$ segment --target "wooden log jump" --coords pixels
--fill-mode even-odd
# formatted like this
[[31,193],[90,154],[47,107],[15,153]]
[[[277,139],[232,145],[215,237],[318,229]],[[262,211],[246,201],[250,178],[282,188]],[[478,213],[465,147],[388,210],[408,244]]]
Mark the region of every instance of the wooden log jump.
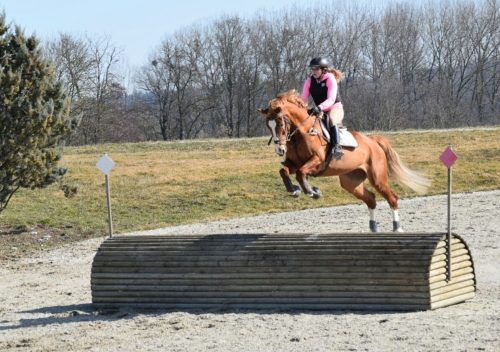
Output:
[[431,310],[462,302],[473,297],[477,288],[472,257],[468,247],[460,236],[453,234],[451,241],[452,281],[447,280],[448,259],[446,233],[423,234],[419,233],[366,233],[360,234],[239,234],[140,236],[115,236],[103,241],[94,259],[91,276],[92,300],[95,306],[122,306],[155,307],[182,309],[213,308],[336,310]]

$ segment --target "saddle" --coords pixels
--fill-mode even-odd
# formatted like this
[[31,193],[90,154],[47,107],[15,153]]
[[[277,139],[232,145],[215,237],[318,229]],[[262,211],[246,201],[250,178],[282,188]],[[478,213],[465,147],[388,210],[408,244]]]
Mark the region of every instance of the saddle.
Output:
[[[339,128],[340,140],[340,145],[344,147],[359,147],[358,143],[352,134],[348,131],[346,127],[342,126]],[[330,135],[328,129],[324,123],[322,119],[320,121],[323,134],[328,142],[330,142]]]
[[[346,127],[342,126],[339,126],[340,142],[339,144],[344,147],[353,147],[355,148],[360,146],[352,134],[348,131]],[[332,159],[333,154],[331,153],[331,149],[330,147],[326,159],[325,168],[316,175],[310,175],[313,177],[320,177],[326,170]],[[325,138],[330,143],[330,135],[328,129],[324,123],[322,119],[320,121],[323,134]]]

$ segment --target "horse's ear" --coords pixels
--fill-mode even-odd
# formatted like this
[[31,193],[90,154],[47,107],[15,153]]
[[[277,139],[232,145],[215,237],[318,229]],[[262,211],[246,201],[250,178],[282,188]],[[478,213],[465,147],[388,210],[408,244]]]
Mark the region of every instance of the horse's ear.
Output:
[[269,109],[268,108],[264,109],[258,108],[257,111],[259,111],[261,114],[266,115],[269,113]]

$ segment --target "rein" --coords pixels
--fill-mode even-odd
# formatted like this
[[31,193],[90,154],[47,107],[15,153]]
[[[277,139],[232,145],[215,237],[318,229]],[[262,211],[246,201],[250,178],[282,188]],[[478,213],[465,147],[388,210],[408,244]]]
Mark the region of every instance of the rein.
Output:
[[[286,143],[291,142],[291,138],[298,132],[300,128],[306,124],[309,119],[314,115],[312,113],[298,126],[292,123],[286,114],[282,112],[274,118],[269,120],[275,120],[282,117],[285,123],[285,136],[279,139],[275,139],[275,144],[279,144],[284,139],[286,139]],[[294,148],[296,154],[299,156],[298,152],[297,147],[303,139],[304,140],[307,136],[314,136],[318,135],[326,140],[326,137],[321,133],[316,130],[315,126],[319,121],[320,117],[316,117],[313,125],[309,131],[303,135],[302,135],[300,139],[294,143],[290,143]],[[297,128],[292,132],[290,132],[290,126],[293,125]],[[271,145],[270,144],[273,139],[272,135],[267,145]]]
[[[291,138],[298,132],[300,128],[306,124],[307,122],[313,115],[311,114],[299,125],[292,124],[292,123],[288,117],[285,113],[282,113],[275,118],[276,119],[280,117],[283,117],[286,123],[286,140],[287,142],[291,142]],[[295,147],[304,139],[308,136],[311,135],[318,135],[319,133],[314,127],[319,120],[321,118],[317,117],[316,117],[312,128],[306,133],[294,144],[291,144]],[[290,133],[290,125],[293,125],[297,128],[292,132]]]

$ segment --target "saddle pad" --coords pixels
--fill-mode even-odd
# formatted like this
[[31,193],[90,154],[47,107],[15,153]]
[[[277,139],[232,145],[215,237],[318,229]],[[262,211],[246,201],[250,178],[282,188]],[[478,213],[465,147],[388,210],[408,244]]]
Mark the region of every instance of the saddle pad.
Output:
[[345,129],[341,128],[339,129],[340,133],[340,145],[346,147],[358,147],[359,145],[357,141],[351,133]]
[[[340,135],[340,144],[341,146],[350,147],[359,147],[358,143],[352,134],[344,127],[340,127],[339,129]],[[323,134],[329,143],[330,141],[330,136],[329,132],[324,123],[322,119],[320,122],[323,133]]]

